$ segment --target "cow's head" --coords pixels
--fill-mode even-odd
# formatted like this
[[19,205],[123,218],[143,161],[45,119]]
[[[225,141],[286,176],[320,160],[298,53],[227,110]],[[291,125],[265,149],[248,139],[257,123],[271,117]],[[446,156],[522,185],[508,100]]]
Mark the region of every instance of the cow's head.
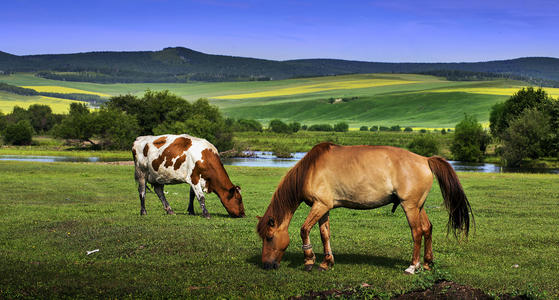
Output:
[[223,204],[225,208],[231,217],[245,217],[244,206],[242,201],[241,190],[240,186],[234,186],[230,188],[226,199],[222,199]]

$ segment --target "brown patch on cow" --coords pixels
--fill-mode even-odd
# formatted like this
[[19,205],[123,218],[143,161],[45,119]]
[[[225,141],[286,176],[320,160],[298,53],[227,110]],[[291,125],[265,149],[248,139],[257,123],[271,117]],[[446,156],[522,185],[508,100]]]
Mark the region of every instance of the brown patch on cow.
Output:
[[146,144],[143,150],[143,154],[146,158],[147,157],[149,149],[149,145],[147,144]]
[[153,142],[154,146],[156,146],[158,149],[162,147],[166,142],[167,137],[165,136],[163,136],[157,139]]
[[157,171],[162,163],[165,162],[165,167],[169,167],[173,165],[172,160],[176,157],[188,150],[192,144],[192,142],[190,139],[183,137],[179,137],[174,140],[168,147],[164,149],[160,156],[152,162],[152,166],[155,171]]
[[135,149],[132,149],[133,159],[135,163],[137,159],[136,158],[136,154],[137,156],[136,151]]
[[198,184],[200,177],[204,178],[206,182],[206,186],[209,192],[213,190],[212,186],[211,181],[222,182],[223,178],[218,177],[223,172],[218,172],[219,168],[223,169],[223,166],[217,154],[209,149],[204,149],[202,152],[202,159],[196,162],[193,170],[191,176],[191,181],[194,185]]
[[174,166],[174,170],[178,170],[182,164],[186,159],[186,155],[184,154],[178,158],[175,162]]

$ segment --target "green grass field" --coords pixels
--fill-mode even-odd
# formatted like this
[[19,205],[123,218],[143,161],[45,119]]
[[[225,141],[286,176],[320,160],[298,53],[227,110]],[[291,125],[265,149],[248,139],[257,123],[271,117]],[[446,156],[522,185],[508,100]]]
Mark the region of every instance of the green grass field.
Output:
[[[490,109],[495,103],[503,101],[526,84],[522,82],[507,80],[456,82],[431,76],[408,74],[365,74],[294,79],[262,82],[178,83],[103,84],[56,81],[36,77],[31,74],[0,75],[0,82],[21,86],[44,87],[52,91],[64,92],[70,89],[77,89],[83,92],[114,96],[128,93],[140,96],[148,89],[157,90],[168,90],[191,101],[204,97],[221,108],[226,115],[231,117],[256,119],[266,124],[272,119],[279,118],[285,121],[297,121],[307,125],[321,123],[333,123],[344,121],[357,128],[363,125],[394,125],[420,127],[452,127],[462,119],[464,113],[474,114],[481,122],[488,122]],[[9,112],[11,106],[16,105],[5,95],[0,93],[0,107],[4,113]],[[330,99],[355,98],[351,101],[329,104]],[[554,97],[559,96],[559,89],[545,88]]]
[[[437,270],[408,277],[402,273],[411,260],[412,242],[408,225],[401,209],[392,214],[389,207],[368,211],[338,209],[331,212],[332,245],[337,265],[331,271],[306,273],[302,269],[303,260],[299,229],[309,209],[303,204],[295,215],[290,228],[291,243],[278,271],[264,271],[259,266],[261,243],[255,231],[256,215],[262,215],[278,182],[287,169],[227,167],[233,182],[242,186],[247,219],[230,219],[214,194],[206,202],[213,219],[185,215],[188,190],[185,185],[167,186],[167,197],[177,216],[165,215],[160,202],[153,193],[148,193],[146,207],[149,215],[141,217],[132,166],[72,163],[46,163],[0,162],[0,184],[3,188],[0,198],[0,298],[243,298],[278,299],[313,291],[350,288],[366,283],[371,285],[370,294],[388,296],[423,287],[441,277],[481,289],[491,294],[509,293],[548,298],[559,298],[559,285],[556,279],[559,257],[557,225],[559,221],[559,182],[556,175],[498,174],[459,173],[475,215],[477,228],[468,241],[460,243],[444,234],[448,215],[443,206],[440,192],[435,184],[425,205],[434,227],[433,244]],[[318,230],[314,227],[311,236],[318,258],[322,259]],[[86,255],[87,250],[100,249],[97,253]]]

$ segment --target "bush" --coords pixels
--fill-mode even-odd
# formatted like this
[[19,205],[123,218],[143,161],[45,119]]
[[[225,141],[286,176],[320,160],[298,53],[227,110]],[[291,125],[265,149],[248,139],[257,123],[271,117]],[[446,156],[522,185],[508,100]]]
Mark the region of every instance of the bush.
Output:
[[301,129],[303,130],[307,130],[308,128],[308,126],[306,125],[302,125]]
[[301,128],[301,124],[297,122],[293,122],[289,124],[288,125],[289,129],[290,127],[291,132],[298,132]]
[[404,132],[413,132],[413,129],[410,127],[406,127],[404,130]]
[[439,150],[440,146],[439,143],[435,137],[427,134],[428,135],[420,135],[414,138],[408,146],[409,150],[420,155],[427,156],[427,157],[439,154]]
[[527,109],[517,118],[512,120],[502,136],[503,142],[503,146],[501,149],[502,156],[507,166],[518,166],[524,158],[529,158],[534,159],[545,155],[545,145],[549,143],[550,135],[550,117],[544,113],[536,109]]
[[228,120],[231,124],[227,125],[231,127],[233,131],[244,132],[251,131],[260,132],[264,131],[261,123],[255,120],[251,119],[240,119],[236,121],[234,120],[228,119]]
[[454,139],[451,146],[451,151],[455,159],[461,161],[480,162],[484,160],[485,151],[490,139],[489,135],[485,132],[474,116],[465,115],[464,119],[456,125]]
[[366,126],[361,126],[360,129],[360,131],[367,131],[370,129]]
[[329,124],[315,124],[308,127],[308,131],[334,131],[333,127]]
[[333,128],[335,132],[347,132],[349,128],[349,126],[348,124],[344,122],[340,122],[340,123],[335,124]]
[[278,119],[273,119],[275,120],[270,121],[269,126],[269,130],[276,133],[290,133],[292,132],[291,128],[287,124],[282,121]]
[[394,125],[396,126],[391,126],[390,129],[390,131],[394,131],[399,132],[401,131],[401,127],[398,125]]
[[379,131],[388,131],[391,129],[385,126],[379,126]]
[[444,134],[442,135],[447,134],[447,132],[444,128],[442,129],[441,130],[441,134]]
[[7,124],[4,134],[4,142],[8,144],[17,145],[30,145],[32,141],[33,132],[33,128],[28,120],[21,120],[20,122]]
[[375,132],[377,132],[379,129],[379,127],[375,125],[370,127],[370,131]]
[[272,147],[272,152],[276,157],[281,158],[291,158],[292,156],[291,151],[290,153],[289,148],[286,144],[280,143],[274,143]]

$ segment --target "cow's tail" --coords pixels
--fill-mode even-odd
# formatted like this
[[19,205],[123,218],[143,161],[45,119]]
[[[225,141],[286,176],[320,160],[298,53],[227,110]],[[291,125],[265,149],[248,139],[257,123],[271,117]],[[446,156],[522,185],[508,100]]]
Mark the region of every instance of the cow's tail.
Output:
[[452,230],[456,237],[459,233],[463,233],[468,236],[470,225],[470,213],[472,217],[472,223],[475,224],[472,212],[471,207],[456,174],[451,165],[444,159],[438,156],[435,156],[428,158],[429,167],[437,178],[444,201],[444,204],[449,213],[449,217],[447,229],[448,231]]

